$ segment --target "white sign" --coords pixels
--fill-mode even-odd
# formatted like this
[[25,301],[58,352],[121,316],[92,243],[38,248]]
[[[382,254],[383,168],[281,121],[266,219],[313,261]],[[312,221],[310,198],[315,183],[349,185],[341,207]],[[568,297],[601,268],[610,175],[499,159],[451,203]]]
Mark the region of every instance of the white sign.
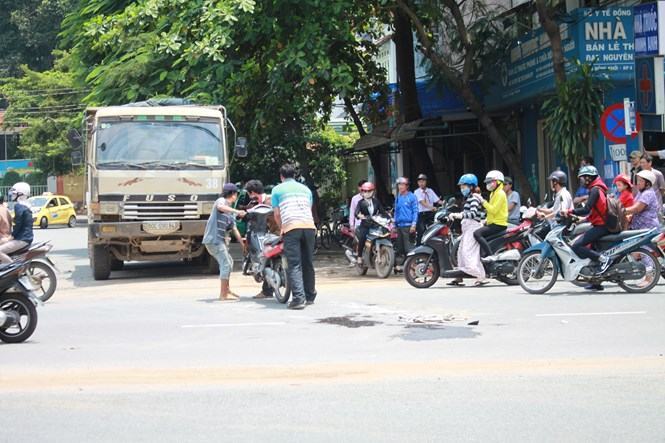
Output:
[[638,132],[637,129],[635,103],[628,98],[624,98],[624,114],[625,130],[626,136],[631,136]]
[[627,159],[626,144],[614,144],[609,146],[611,157],[613,161],[626,161]]

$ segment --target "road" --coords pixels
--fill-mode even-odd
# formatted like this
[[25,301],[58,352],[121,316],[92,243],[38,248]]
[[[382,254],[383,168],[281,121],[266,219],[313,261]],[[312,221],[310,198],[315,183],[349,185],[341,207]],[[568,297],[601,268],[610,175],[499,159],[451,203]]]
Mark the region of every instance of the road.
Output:
[[1,441],[259,441],[663,441],[665,427],[665,285],[647,294],[629,295],[612,286],[602,293],[590,294],[560,282],[548,296],[534,296],[498,283],[486,288],[448,288],[442,281],[429,290],[414,290],[399,277],[380,280],[371,275],[360,279],[325,256],[319,262],[317,302],[303,311],[290,311],[272,300],[256,302],[250,298],[259,288],[250,278],[234,274],[231,286],[244,297],[240,303],[217,303],[218,280],[182,264],[154,265],[132,264],[106,282],[93,282],[87,263],[85,228],[38,230],[37,239],[51,239],[55,245],[52,256],[61,271],[59,288],[52,300],[39,309],[39,326],[30,341],[20,345],[0,345]]

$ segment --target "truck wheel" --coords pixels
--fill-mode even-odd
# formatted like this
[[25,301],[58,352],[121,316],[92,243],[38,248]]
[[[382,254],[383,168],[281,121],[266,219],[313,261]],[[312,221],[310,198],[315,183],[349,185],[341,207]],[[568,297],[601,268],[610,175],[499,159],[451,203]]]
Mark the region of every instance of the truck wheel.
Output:
[[110,267],[111,271],[119,271],[123,269],[124,265],[124,261],[116,259],[115,257],[111,257]]
[[111,254],[105,246],[101,245],[92,245],[91,266],[94,280],[106,280],[109,278],[111,271]]

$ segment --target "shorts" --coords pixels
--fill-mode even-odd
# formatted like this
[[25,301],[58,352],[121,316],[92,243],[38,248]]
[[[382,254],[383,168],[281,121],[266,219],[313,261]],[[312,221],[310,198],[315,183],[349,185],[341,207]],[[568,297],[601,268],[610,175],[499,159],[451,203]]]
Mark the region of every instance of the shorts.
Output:
[[217,244],[205,244],[206,248],[209,254],[217,260],[219,267],[219,275],[220,279],[227,280],[229,279],[231,271],[233,268],[233,260],[228,250],[228,248],[225,242],[221,242]]

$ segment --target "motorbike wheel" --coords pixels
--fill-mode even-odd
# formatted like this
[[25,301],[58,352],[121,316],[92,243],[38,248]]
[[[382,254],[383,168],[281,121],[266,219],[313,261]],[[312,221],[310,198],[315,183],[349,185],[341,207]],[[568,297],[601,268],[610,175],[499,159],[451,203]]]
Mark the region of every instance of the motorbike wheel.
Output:
[[[431,287],[439,278],[440,274],[440,269],[439,262],[434,257],[430,258],[429,254],[423,254],[418,254],[408,257],[404,264],[404,275],[407,282],[412,286],[416,288],[422,289]],[[425,262],[426,264],[429,258],[429,263],[425,270]]]
[[659,261],[651,250],[644,248],[640,248],[623,257],[621,262],[632,262],[636,261],[641,262],[646,266],[646,274],[642,279],[617,282],[619,286],[627,292],[632,293],[644,293],[648,292],[655,287],[659,280],[661,273],[661,266]]
[[287,277],[286,276],[286,272],[282,264],[281,260],[278,260],[276,266],[274,270],[279,273],[282,284],[280,286],[277,290],[274,290],[274,296],[277,301],[283,304],[287,303],[290,297],[291,291],[290,285]]
[[18,324],[12,325],[5,328],[0,328],[0,341],[8,343],[20,343],[28,339],[33,333],[37,325],[38,316],[35,306],[23,293],[5,293],[0,296],[0,310],[11,312],[19,316]]
[[378,278],[386,278],[390,276],[395,266],[395,257],[394,248],[383,245],[380,245],[375,260],[375,268]]
[[57,287],[57,278],[55,272],[52,267],[45,263],[37,261],[32,261],[28,267],[26,272],[33,282],[37,289],[35,291],[38,298],[43,302],[45,302],[51,298],[55,292]]
[[[524,255],[518,264],[517,273],[518,282],[523,289],[529,293],[534,294],[542,294],[550,290],[556,282],[558,275],[558,270],[552,258],[548,257],[542,258],[540,251],[533,251]],[[542,267],[542,276],[538,277],[535,273]]]

